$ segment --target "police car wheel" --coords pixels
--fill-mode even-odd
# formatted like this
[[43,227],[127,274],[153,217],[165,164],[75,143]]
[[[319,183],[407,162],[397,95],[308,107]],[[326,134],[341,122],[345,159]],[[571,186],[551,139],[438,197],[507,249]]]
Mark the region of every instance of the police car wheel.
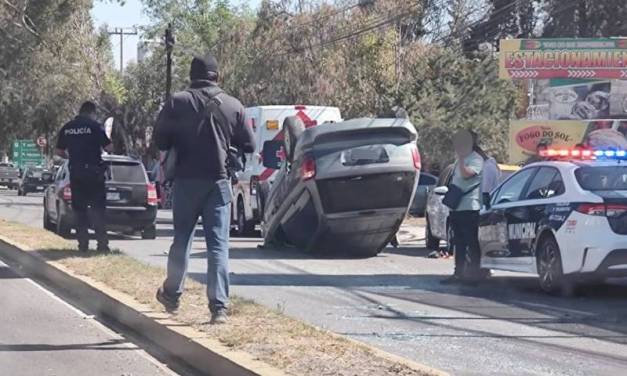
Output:
[[438,252],[440,244],[440,240],[433,236],[433,235],[430,228],[430,224],[428,216],[426,216],[425,239],[426,237],[426,248],[430,250],[434,250]]
[[559,247],[556,241],[553,237],[545,237],[539,246],[538,251],[538,270],[540,286],[542,290],[550,294],[560,294],[564,296],[569,296],[573,294],[574,290],[574,286],[563,273],[561,257]]

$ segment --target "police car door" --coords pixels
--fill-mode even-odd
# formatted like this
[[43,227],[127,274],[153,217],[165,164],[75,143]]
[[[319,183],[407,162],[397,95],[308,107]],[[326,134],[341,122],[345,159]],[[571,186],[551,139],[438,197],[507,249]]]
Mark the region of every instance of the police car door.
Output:
[[553,221],[556,219],[552,211],[553,206],[559,202],[564,191],[564,184],[559,170],[555,167],[541,166],[523,191],[519,205],[506,209],[506,216],[508,224],[509,256],[513,262],[521,267],[522,271],[532,273],[536,272],[535,247],[537,235]]
[[481,265],[485,268],[489,268],[519,271],[524,263],[518,260],[519,253],[515,253],[515,249],[509,241],[508,226],[510,219],[513,223],[512,215],[516,215],[516,208],[521,205],[521,199],[525,189],[538,171],[537,166],[521,170],[504,182],[492,195],[490,208],[481,213],[480,218],[479,238],[481,249]]

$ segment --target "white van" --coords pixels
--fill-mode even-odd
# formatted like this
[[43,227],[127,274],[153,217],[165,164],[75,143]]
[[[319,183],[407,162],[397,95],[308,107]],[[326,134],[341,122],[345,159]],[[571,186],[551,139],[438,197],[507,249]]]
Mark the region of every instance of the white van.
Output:
[[239,236],[252,235],[261,218],[258,208],[257,189],[259,182],[273,180],[276,170],[266,169],[263,165],[261,155],[264,142],[272,140],[281,140],[283,136],[281,129],[284,119],[289,116],[299,116],[308,128],[326,122],[338,122],[342,120],[340,111],[337,107],[294,105],[277,105],[273,106],[262,106],[245,108],[247,125],[253,128],[257,148],[253,154],[246,154],[246,162],[244,171],[238,174],[238,181],[233,187],[232,222],[235,228],[235,233]]

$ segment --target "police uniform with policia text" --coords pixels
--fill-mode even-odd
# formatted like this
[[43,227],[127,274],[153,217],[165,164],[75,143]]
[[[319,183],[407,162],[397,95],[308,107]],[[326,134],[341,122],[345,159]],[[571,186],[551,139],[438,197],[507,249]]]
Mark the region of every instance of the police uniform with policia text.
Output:
[[[108,241],[105,226],[105,212],[106,200],[105,177],[106,168],[101,156],[104,148],[108,148],[111,143],[102,126],[88,115],[81,114],[64,126],[59,133],[57,144],[58,154],[63,155],[65,150],[69,159],[70,185],[72,194],[71,203],[75,218],[77,237],[80,251],[88,251],[89,243],[88,225],[90,219],[96,234],[98,245],[98,251],[108,251]],[[92,216],[88,218],[88,208],[90,208]]]

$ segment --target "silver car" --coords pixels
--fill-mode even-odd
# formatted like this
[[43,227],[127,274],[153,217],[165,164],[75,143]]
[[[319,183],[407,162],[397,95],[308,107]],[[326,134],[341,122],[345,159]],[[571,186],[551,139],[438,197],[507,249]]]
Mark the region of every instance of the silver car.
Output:
[[[288,244],[314,252],[339,253],[365,257],[376,255],[387,245],[399,228],[407,213],[415,191],[420,164],[420,159],[416,145],[416,132],[413,125],[406,119],[374,119],[364,118],[329,124],[323,124],[309,129],[297,129],[297,123],[288,120],[284,126],[283,153],[275,141],[265,142],[263,149],[263,161],[267,168],[280,168],[272,187],[268,187],[267,199],[264,203],[264,216],[262,227],[266,244]],[[286,161],[280,164],[276,156],[285,153]]]
[[[429,193],[427,199],[425,236],[427,249],[435,250],[439,249],[441,240],[447,241],[447,250],[452,255],[453,251],[448,240],[453,238],[454,234],[448,220],[449,214],[449,208],[442,204],[443,196],[438,194],[432,189]],[[436,187],[448,186],[452,175],[454,165],[452,164],[444,169],[440,175],[437,182]],[[517,166],[499,164],[499,168],[501,173],[499,179],[499,183],[504,181],[521,167]]]

